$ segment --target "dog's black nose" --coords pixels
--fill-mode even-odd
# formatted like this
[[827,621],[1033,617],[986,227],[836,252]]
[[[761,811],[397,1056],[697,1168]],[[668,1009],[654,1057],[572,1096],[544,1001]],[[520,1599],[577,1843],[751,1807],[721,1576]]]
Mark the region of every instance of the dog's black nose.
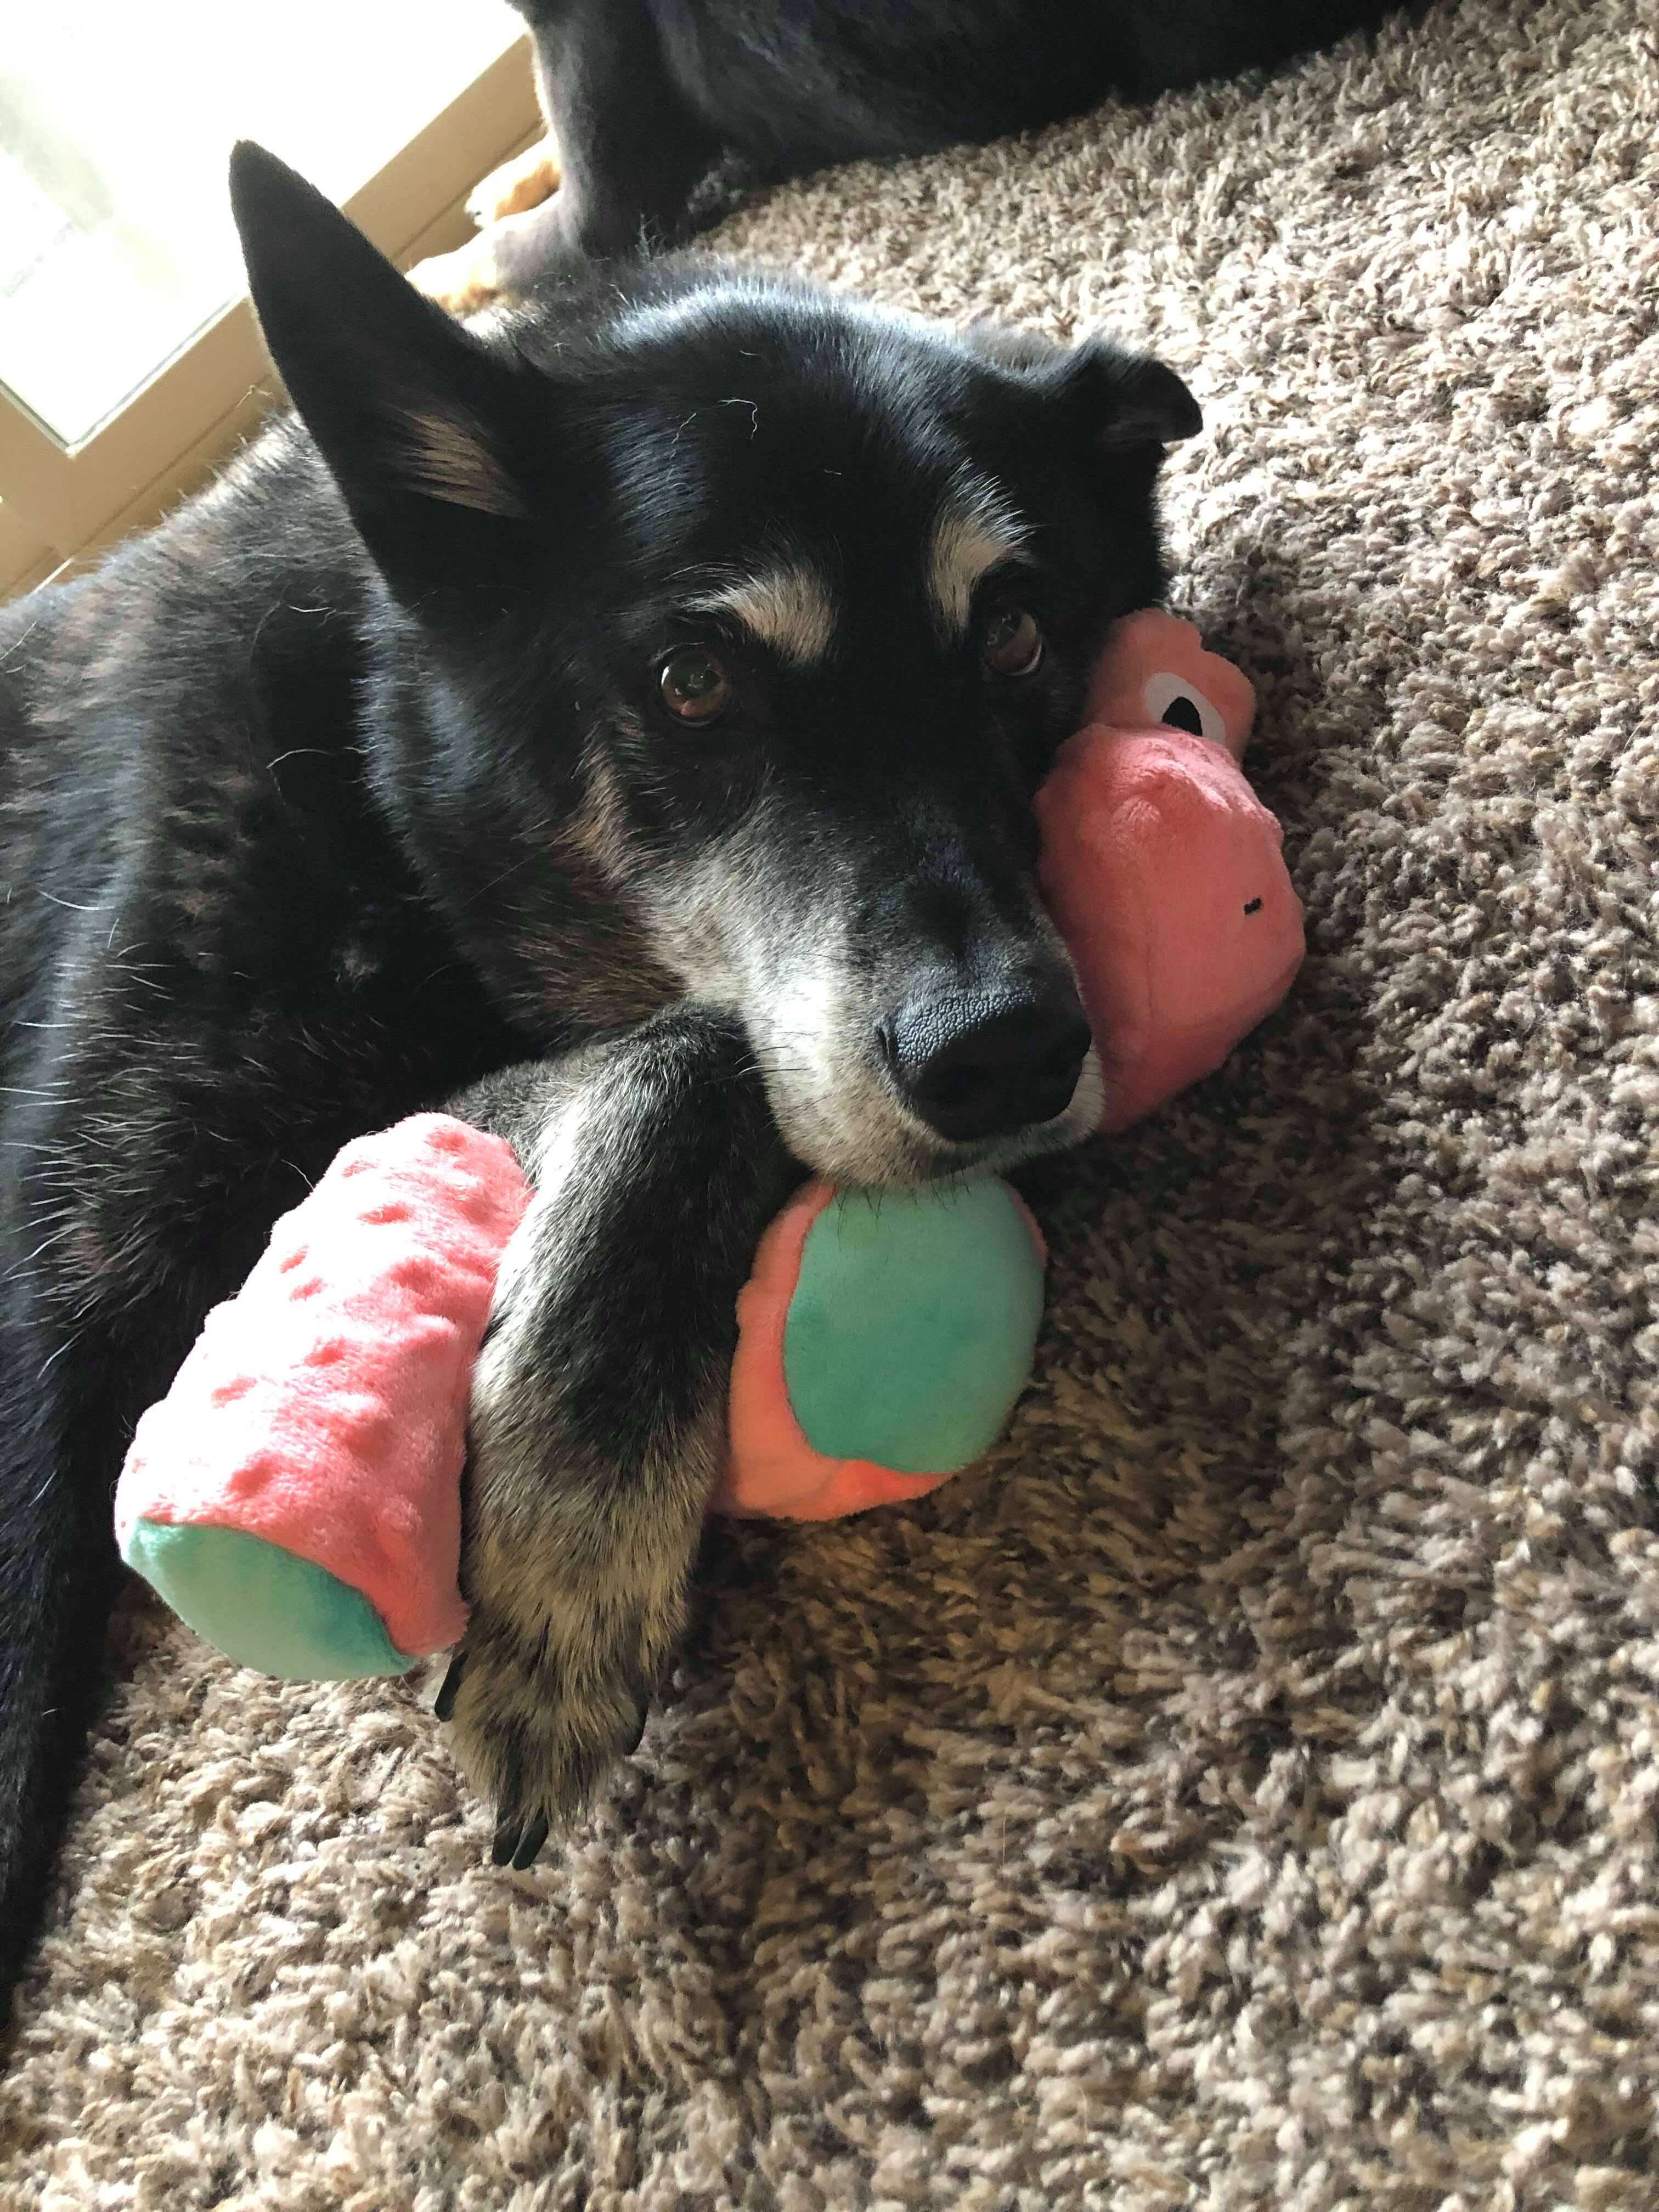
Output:
[[946,1139],[958,1143],[986,1139],[1054,1118],[1069,1104],[1092,1039],[1075,993],[1064,985],[1042,993],[951,993],[905,1005],[878,1027],[880,1046],[896,1086],[911,1111]]

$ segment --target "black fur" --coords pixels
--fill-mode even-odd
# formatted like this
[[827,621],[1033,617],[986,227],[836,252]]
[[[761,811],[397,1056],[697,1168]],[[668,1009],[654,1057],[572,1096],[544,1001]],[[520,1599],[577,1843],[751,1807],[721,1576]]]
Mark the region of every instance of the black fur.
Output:
[[[639,1727],[641,1705],[672,1634],[715,1452],[734,1298],[760,1226],[802,1164],[881,1181],[938,1174],[1070,1140],[1086,1113],[975,1143],[947,1141],[911,1114],[879,1048],[882,1012],[939,991],[1063,991],[1066,961],[1034,896],[1030,794],[1070,721],[1103,622],[1161,593],[1152,493],[1163,440],[1193,429],[1197,411],[1172,374],[1097,343],[1067,356],[957,340],[789,285],[696,264],[613,271],[468,333],[412,291],[325,203],[268,156],[242,149],[234,192],[266,337],[307,423],[278,422],[205,495],[87,577],[0,612],[0,991],[3,991],[4,1286],[0,1337],[0,1971],[9,1980],[27,1951],[97,1683],[112,1567],[110,1492],[136,1414],[163,1389],[209,1308],[246,1274],[270,1226],[349,1136],[455,1097],[515,1142],[541,1189],[508,1259],[475,1413],[465,1571],[477,1611],[448,1701],[466,1762],[502,1804],[504,1850],[522,1858]],[[801,559],[822,579],[835,618],[821,653],[789,657],[706,601],[708,587]],[[939,514],[993,486],[1026,531],[974,584],[953,630],[927,593]],[[655,671],[684,639],[708,640],[733,672],[730,717],[699,733],[666,714]],[[1042,616],[1047,656],[1020,681],[987,674],[983,623],[1012,593]]]
[[574,256],[607,256],[683,238],[720,199],[701,188],[716,171],[760,183],[848,160],[919,154],[960,141],[985,141],[1077,113],[1115,93],[1133,100],[1281,61],[1382,19],[1392,0],[514,0],[533,33],[539,90],[563,171],[560,191],[492,234],[493,283],[510,291]]

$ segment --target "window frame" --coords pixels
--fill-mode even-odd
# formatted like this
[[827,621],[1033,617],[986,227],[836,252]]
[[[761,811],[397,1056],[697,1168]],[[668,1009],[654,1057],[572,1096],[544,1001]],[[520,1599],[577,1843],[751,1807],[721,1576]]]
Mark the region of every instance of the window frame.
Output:
[[[82,566],[114,540],[156,520],[210,476],[215,465],[281,402],[280,388],[245,293],[211,319],[78,445],[68,445],[10,393],[0,389],[0,601]],[[472,229],[463,204],[480,177],[542,135],[527,34],[513,40],[345,202],[345,210],[380,249],[402,266],[460,244]]]

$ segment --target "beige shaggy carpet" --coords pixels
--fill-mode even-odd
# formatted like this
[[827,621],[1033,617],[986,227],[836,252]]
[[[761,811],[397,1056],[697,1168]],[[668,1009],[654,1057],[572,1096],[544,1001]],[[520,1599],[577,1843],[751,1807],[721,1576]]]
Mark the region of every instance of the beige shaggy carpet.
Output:
[[924,1505],[818,1532],[728,1534],[709,1564],[709,1620],[639,1753],[567,1845],[521,1876],[488,1869],[489,1828],[412,1692],[274,1686],[228,1668],[137,1601],[118,1626],[125,1682],[105,1723],[0,2095],[0,2204],[18,2207],[672,2212],[706,2207],[1381,2212],[1659,2207],[1659,1394],[1656,871],[1659,857],[1659,40],[1651,0],[1474,0],[1254,89],[1232,88],[886,172],[862,167],[781,193],[728,226],[725,241],[911,308],[1144,338],[1189,374],[1210,422],[1169,482],[1181,602],[1260,682],[1258,771],[1310,912],[1310,960],[1288,1009],[1178,1109],[1048,1176],[1054,1292],[1038,1376],[1001,1455]]

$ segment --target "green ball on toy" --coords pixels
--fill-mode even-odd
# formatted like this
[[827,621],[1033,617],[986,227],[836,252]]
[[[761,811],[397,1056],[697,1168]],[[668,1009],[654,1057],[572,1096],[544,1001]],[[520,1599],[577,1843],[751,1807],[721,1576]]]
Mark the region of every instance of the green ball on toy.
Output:
[[732,1376],[729,1467],[712,1503],[727,1514],[803,1520],[829,1519],[922,1495],[983,1454],[997,1440],[1030,1372],[1043,1304],[1043,1253],[1039,1232],[1014,1192],[999,1181],[916,1190],[839,1193],[822,1181],[807,1184],[769,1229],[738,1304],[739,1343]]

